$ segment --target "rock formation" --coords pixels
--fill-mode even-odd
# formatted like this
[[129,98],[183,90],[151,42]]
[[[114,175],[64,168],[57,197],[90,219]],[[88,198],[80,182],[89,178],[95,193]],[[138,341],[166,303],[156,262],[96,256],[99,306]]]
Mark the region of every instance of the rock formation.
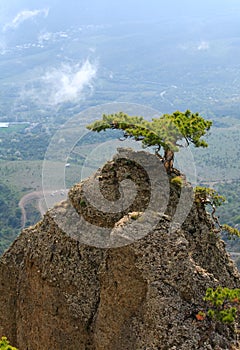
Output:
[[[182,187],[165,174],[157,169],[155,156],[146,153],[120,150],[119,154],[94,175],[71,189],[68,199],[47,212],[42,221],[35,226],[24,230],[0,260],[0,335],[6,335],[19,350],[143,350],[238,349],[238,344],[232,327],[215,324],[210,326],[209,321],[198,322],[196,315],[204,306],[203,297],[207,288],[219,286],[239,287],[240,281],[237,270],[225,250],[224,242],[213,232],[213,224],[204,207],[197,205],[192,199],[192,188],[183,180]],[[101,195],[116,208],[109,210],[101,206]],[[186,191],[190,211],[182,207],[181,196]],[[162,192],[160,196],[151,189],[158,189]],[[96,194],[96,182],[101,189]],[[95,209],[91,199],[95,197]]]

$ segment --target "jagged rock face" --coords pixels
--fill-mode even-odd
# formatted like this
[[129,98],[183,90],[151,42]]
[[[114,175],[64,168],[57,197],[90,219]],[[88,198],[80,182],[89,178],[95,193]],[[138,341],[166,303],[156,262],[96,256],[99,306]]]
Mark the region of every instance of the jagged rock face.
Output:
[[[199,322],[195,316],[204,306],[203,297],[207,288],[219,286],[239,287],[239,274],[225,250],[224,244],[212,231],[213,225],[204,209],[193,204],[190,212],[182,226],[172,226],[172,218],[176,213],[181,193],[184,189],[191,190],[186,183],[183,188],[170,184],[169,199],[165,212],[154,213],[159,222],[146,234],[139,238],[134,232],[141,229],[141,220],[139,225],[135,227],[136,215],[146,211],[151,200],[148,174],[139,167],[134,170],[121,154],[103,168],[103,174],[97,173],[96,177],[101,176],[101,191],[108,200],[118,200],[120,196],[118,182],[123,179],[125,172],[136,184],[137,198],[128,210],[105,215],[99,210],[95,214],[94,209],[84,196],[83,184],[76,185],[70,192],[68,201],[61,203],[46,214],[43,220],[34,227],[24,230],[0,261],[0,337],[3,333],[21,350],[55,349],[94,350],[142,350],[231,349],[233,345],[237,347],[233,330],[230,326],[210,325],[207,321]],[[117,242],[116,246],[99,247],[99,236],[93,241],[87,235],[94,234],[86,222],[89,216],[90,225],[99,221],[94,230],[105,228],[112,245]],[[74,229],[74,234],[65,233],[60,219],[70,220],[69,208],[73,205],[77,213],[84,218]],[[92,245],[82,244],[88,237]],[[111,240],[112,236],[117,236],[119,240]],[[147,217],[142,223],[146,227]],[[86,182],[90,187],[91,179]]]

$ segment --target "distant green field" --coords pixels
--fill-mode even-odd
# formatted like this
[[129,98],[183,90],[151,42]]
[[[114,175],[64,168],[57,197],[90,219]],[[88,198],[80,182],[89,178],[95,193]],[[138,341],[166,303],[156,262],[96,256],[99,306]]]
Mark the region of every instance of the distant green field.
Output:
[[[14,187],[19,193],[23,195],[29,192],[38,191],[42,191],[42,181],[43,161],[0,161],[0,175],[2,182],[10,185]],[[71,164],[71,167],[67,169],[66,179],[66,183],[68,186],[72,185],[80,179],[80,173],[81,169],[79,165]],[[60,178],[59,173],[57,172],[61,163],[57,162],[51,162],[51,170],[55,179]],[[56,182],[56,187],[58,184]]]
[[6,128],[0,128],[0,136],[1,138],[1,134],[8,134],[20,132],[24,130],[29,124],[27,123],[25,124],[11,124]]
[[42,161],[0,161],[0,174],[2,181],[12,185],[21,193],[25,193],[27,192],[39,190],[41,189],[42,167]]
[[236,180],[240,178],[240,129],[239,125],[229,128],[212,128],[209,136],[207,139],[209,146],[205,149],[193,149],[192,152],[193,152],[198,176],[198,181],[201,182],[212,184],[220,182],[227,182],[232,180]]
[[[191,149],[194,165],[196,167],[198,182],[209,183],[213,183],[226,182],[239,179],[240,175],[240,127],[236,126],[229,128],[213,128],[207,139],[209,147],[204,149]],[[103,142],[101,142],[83,145],[77,145],[70,154],[68,162],[72,165],[65,169],[66,173],[66,182],[71,186],[74,182],[79,181],[81,173],[81,165],[84,164],[84,174],[90,174],[94,168],[96,169],[105,161],[111,158],[114,152],[114,148],[125,146],[129,147],[129,144],[119,142],[118,139],[114,140],[105,140],[103,137]],[[42,160],[36,160],[34,161],[0,161],[0,175],[2,180],[11,184],[21,192],[40,190],[42,185]],[[52,170],[57,169],[58,162],[52,159]],[[187,167],[187,162],[185,162],[184,167]],[[175,157],[178,158],[178,153]]]

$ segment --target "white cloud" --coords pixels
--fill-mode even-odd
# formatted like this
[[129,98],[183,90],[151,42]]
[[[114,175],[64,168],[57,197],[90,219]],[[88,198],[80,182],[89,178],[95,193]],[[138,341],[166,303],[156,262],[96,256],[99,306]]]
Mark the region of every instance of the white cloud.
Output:
[[63,103],[70,102],[74,103],[82,101],[86,96],[87,93],[92,92],[93,88],[93,81],[97,72],[97,68],[96,64],[92,64],[87,60],[82,64],[63,64],[57,68],[50,68],[37,80],[26,86],[21,95],[21,99],[31,101],[36,104],[46,106],[57,106]]
[[45,8],[47,9],[31,10],[24,10],[20,12],[14,17],[12,21],[9,22],[4,26],[3,31],[5,31],[9,29],[14,29],[18,28],[19,25],[28,20],[41,15],[45,17],[45,19],[48,15],[49,11],[49,9]]
[[52,41],[52,42],[63,39],[66,39],[70,36],[66,33],[68,32],[60,31],[58,32],[53,32],[55,33],[49,32],[43,32],[39,34],[38,38],[38,42],[41,44],[43,44],[45,42]]
[[206,51],[210,49],[210,43],[207,41],[195,42],[197,41],[192,41],[184,43],[178,45],[178,48],[183,51],[196,52],[196,50],[199,51]]
[[43,78],[44,84],[47,88],[51,92],[49,96],[50,104],[57,104],[67,102],[73,102],[78,100],[81,96],[85,87],[89,87],[92,88],[92,81],[95,76],[97,71],[96,67],[87,60],[83,65],[79,65],[79,64],[71,66],[72,65],[66,64],[62,65],[59,69],[53,69],[47,72]]
[[205,41],[203,41],[198,45],[197,49],[201,51],[205,51],[209,49],[209,43]]

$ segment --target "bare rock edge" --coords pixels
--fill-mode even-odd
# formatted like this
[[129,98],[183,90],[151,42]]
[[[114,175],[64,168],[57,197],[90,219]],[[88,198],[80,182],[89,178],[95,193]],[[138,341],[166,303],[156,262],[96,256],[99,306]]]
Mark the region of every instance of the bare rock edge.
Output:
[[[136,227],[137,216],[146,211],[150,201],[152,184],[149,180],[147,172],[136,162],[130,160],[137,155],[144,156],[145,152],[121,151],[92,177],[75,186],[70,190],[68,200],[59,204],[45,214],[43,220],[33,227],[24,230],[0,260],[0,335],[6,335],[14,345],[23,350],[137,350],[240,349],[233,327],[217,324],[210,325],[209,321],[198,321],[195,316],[204,306],[203,297],[208,287],[226,286],[232,288],[240,286],[239,273],[225,249],[224,243],[213,231],[213,223],[203,207],[193,202],[190,212],[182,225],[171,226],[172,219],[179,210],[181,191],[186,190],[192,199],[192,187],[184,181],[182,187],[171,182],[171,176],[168,176],[169,190],[169,199],[165,213],[155,212],[158,222],[153,228],[146,218]],[[94,180],[99,181],[101,192],[108,201],[120,199],[119,183],[125,179],[133,181],[136,186],[136,198],[132,205],[120,213],[103,213],[100,207],[96,210],[84,195],[84,188],[90,187]],[[161,185],[161,174],[155,174],[153,178]],[[147,154],[149,164],[157,158],[153,155]],[[141,236],[141,225],[148,229],[148,233]]]

